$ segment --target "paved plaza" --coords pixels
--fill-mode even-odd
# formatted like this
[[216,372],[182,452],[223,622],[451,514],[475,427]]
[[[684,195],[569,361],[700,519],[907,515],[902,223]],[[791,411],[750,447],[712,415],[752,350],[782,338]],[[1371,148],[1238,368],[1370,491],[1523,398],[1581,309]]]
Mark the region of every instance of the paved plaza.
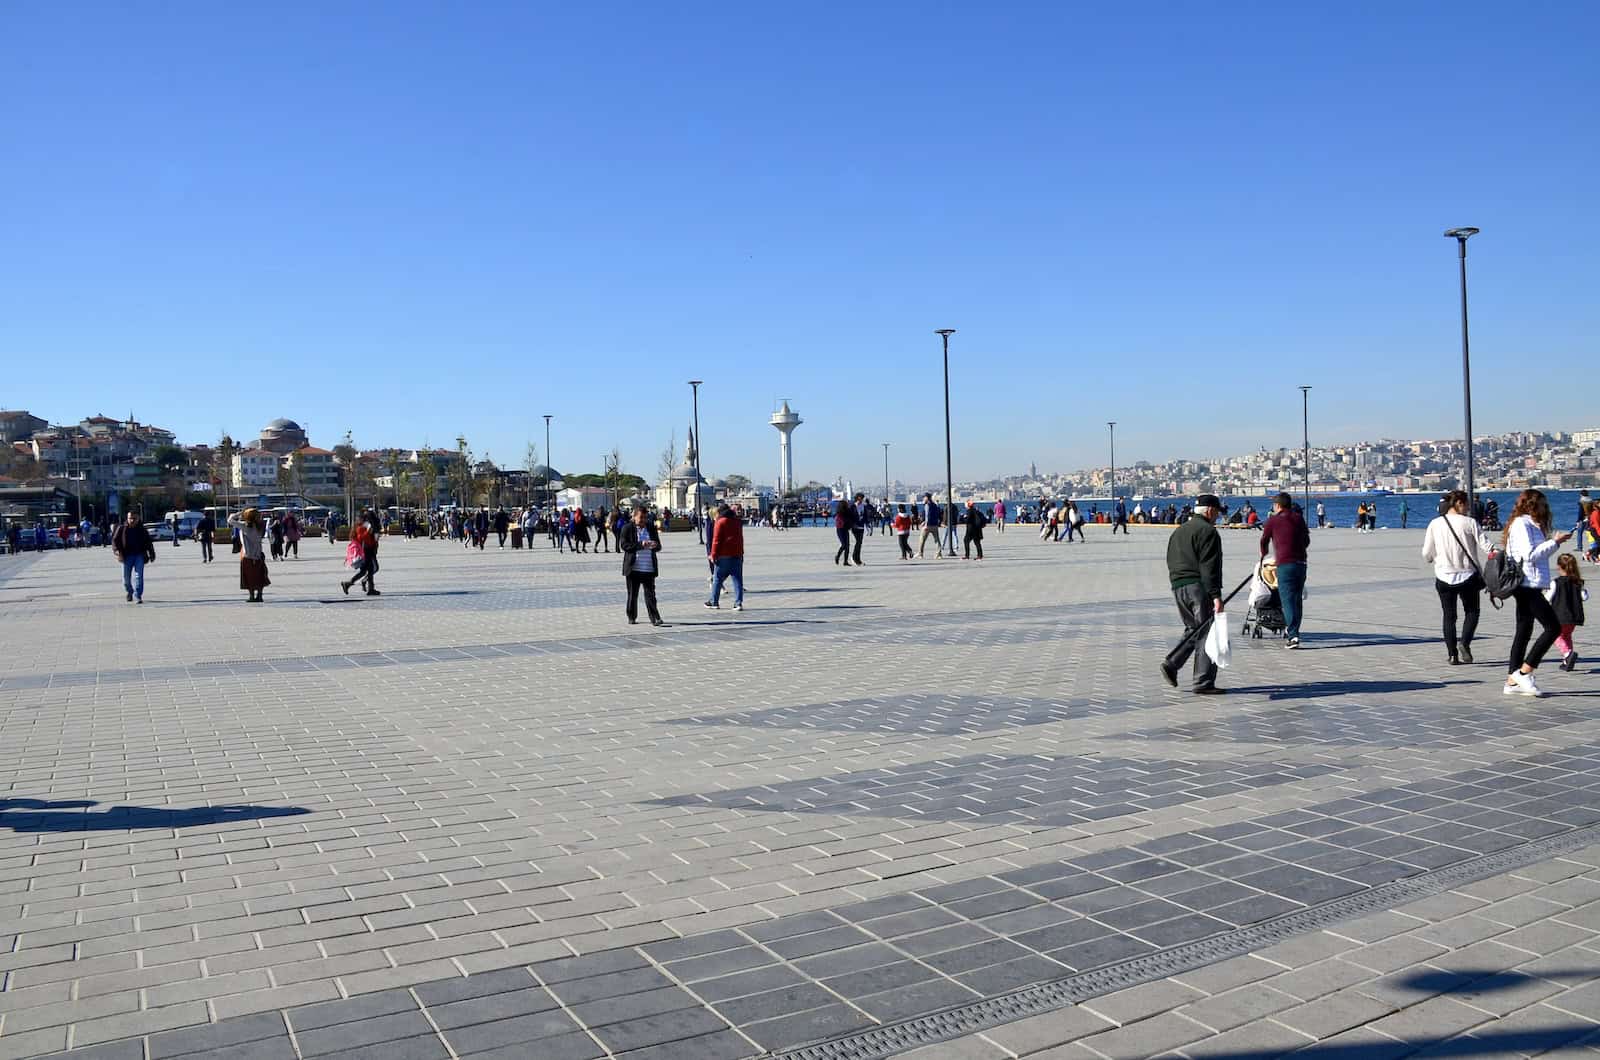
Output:
[[[0,920],[0,1057],[149,1058],[749,1058],[1233,1058],[1600,1056],[1600,689],[1595,666],[1541,670],[1545,700],[1500,695],[1511,617],[1486,610],[1475,666],[1445,666],[1430,570],[1417,556],[1422,532],[1314,533],[1303,650],[1238,639],[1223,698],[1167,688],[1156,665],[1180,630],[1162,566],[1166,530],[1045,546],[1026,527],[988,535],[986,562],[896,562],[892,537],[868,537],[864,569],[834,567],[832,530],[748,530],[746,612],[704,610],[705,570],[692,534],[667,537],[660,591],[667,629],[625,625],[618,558],[388,540],[376,599],[339,592],[343,549],[308,539],[301,559],[274,564],[265,605],[246,605],[231,555],[202,567],[195,546],[160,546],[142,606],[124,603],[119,568],[105,550],[0,558]],[[1256,535],[1226,531],[1230,587],[1249,571]]]

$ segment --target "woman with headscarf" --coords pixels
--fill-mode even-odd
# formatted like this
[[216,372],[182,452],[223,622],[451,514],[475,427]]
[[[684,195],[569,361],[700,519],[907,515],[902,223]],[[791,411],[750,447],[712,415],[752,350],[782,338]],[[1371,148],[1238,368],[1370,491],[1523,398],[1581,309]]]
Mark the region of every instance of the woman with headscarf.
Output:
[[575,507],[572,516],[573,549],[578,552],[587,552],[590,540],[588,520],[581,507]]
[[241,547],[240,576],[240,587],[248,592],[247,602],[263,602],[262,592],[270,583],[265,555],[263,551],[264,523],[259,510],[253,507],[229,516],[228,523],[236,534]]
[[351,587],[359,581],[363,584],[364,593],[368,595],[383,595],[375,588],[374,576],[379,568],[377,557],[379,542],[379,523],[375,512],[368,509],[352,529],[350,544],[347,549],[347,562],[353,567],[353,577],[340,583],[342,590],[347,596]]

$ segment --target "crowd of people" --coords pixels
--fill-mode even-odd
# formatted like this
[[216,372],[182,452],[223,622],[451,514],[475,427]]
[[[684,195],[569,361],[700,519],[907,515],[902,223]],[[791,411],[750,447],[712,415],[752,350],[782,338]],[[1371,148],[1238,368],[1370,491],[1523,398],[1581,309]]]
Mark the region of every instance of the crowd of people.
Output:
[[[1600,507],[1582,499],[1578,520],[1579,552],[1560,553],[1561,545],[1574,538],[1574,531],[1557,531],[1547,497],[1538,489],[1526,489],[1518,496],[1510,516],[1498,533],[1473,509],[1464,490],[1446,493],[1422,540],[1421,558],[1432,566],[1448,666],[1473,664],[1472,643],[1477,633],[1484,596],[1512,604],[1513,623],[1503,694],[1537,697],[1545,694],[1533,678],[1552,647],[1560,654],[1560,669],[1571,672],[1579,660],[1573,636],[1584,621],[1585,588],[1579,557],[1600,552]],[[1201,641],[1225,613],[1223,551],[1216,525],[1226,512],[1220,498],[1208,494],[1197,497],[1191,518],[1182,522],[1167,541],[1166,563],[1169,582],[1185,633],[1159,666],[1165,682],[1176,688],[1180,669],[1193,658],[1192,688],[1197,694],[1219,695],[1217,662]],[[1310,534],[1303,514],[1287,492],[1274,498],[1274,511],[1262,526],[1259,563],[1253,579],[1272,563],[1273,593],[1282,605],[1285,648],[1300,647]]]

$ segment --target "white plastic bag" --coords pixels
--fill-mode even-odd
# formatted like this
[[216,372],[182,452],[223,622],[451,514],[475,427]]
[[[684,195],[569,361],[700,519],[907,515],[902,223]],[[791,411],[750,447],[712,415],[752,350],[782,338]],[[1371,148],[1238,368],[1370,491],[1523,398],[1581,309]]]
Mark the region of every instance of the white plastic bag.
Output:
[[1261,575],[1261,569],[1259,565],[1252,578],[1248,600],[1249,606],[1256,607],[1261,605],[1271,598],[1272,590],[1266,583]]
[[1231,664],[1231,650],[1226,615],[1218,613],[1214,618],[1204,644],[1204,649],[1208,657],[1221,669],[1227,669]]

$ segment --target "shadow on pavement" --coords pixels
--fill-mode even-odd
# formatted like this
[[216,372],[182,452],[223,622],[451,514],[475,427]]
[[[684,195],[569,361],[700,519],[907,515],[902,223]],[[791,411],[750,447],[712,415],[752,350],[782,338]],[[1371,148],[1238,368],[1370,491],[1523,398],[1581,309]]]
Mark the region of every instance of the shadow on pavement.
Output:
[[1434,1058],[1526,1056],[1540,1054],[1593,1034],[1599,1029],[1594,1023],[1575,1023],[1518,1031],[1485,1031],[1481,1034],[1445,1039],[1413,1039],[1388,1042],[1376,1040],[1376,1035],[1359,1043],[1311,1045],[1292,1050],[1215,1051],[1191,1046],[1184,1051],[1198,1060],[1273,1060],[1291,1056],[1297,1060],[1387,1060],[1419,1054]]
[[30,799],[0,799],[0,828],[8,828],[16,832],[53,832],[116,831],[138,829],[172,829],[309,814],[311,810],[301,807],[241,806],[217,806],[176,809],[134,806],[114,806],[103,812],[96,813],[60,811],[80,811],[99,804],[93,801],[68,801],[54,802]]
[[1462,680],[1436,682],[1400,680],[1345,681],[1341,680],[1313,681],[1302,685],[1273,685],[1234,687],[1230,691],[1241,694],[1249,693],[1262,694],[1273,700],[1313,699],[1346,695],[1375,694],[1420,691],[1441,690],[1454,685],[1476,685],[1482,682]]

